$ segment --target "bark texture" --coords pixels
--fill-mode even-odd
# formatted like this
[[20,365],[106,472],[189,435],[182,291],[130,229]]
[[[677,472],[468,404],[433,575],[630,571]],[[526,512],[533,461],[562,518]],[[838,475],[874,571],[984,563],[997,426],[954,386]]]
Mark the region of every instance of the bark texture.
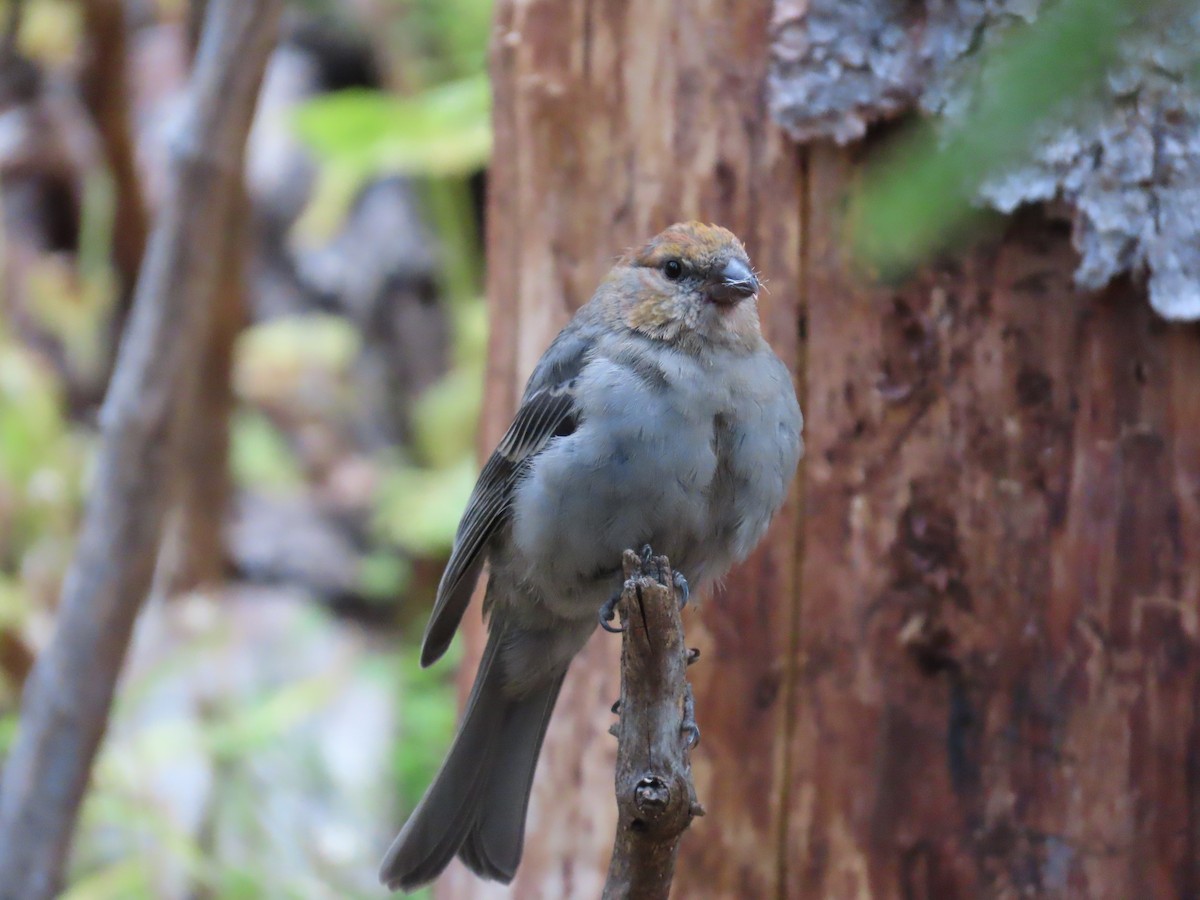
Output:
[[0,804],[0,897],[33,900],[54,895],[60,887],[64,862],[94,754],[104,733],[113,691],[137,612],[150,585],[176,453],[169,439],[174,412],[194,375],[220,270],[223,235],[267,53],[274,39],[281,3],[277,0],[214,0],[210,7],[190,90],[189,107],[174,138],[168,191],[148,246],[131,316],[102,415],[102,441],[78,549],[66,578],[55,636],[29,676],[23,699],[19,733],[5,767]]
[[1030,151],[1018,153],[1004,172],[992,173],[978,192],[980,202],[1007,214],[1025,204],[1060,199],[1070,203],[1074,243],[1080,254],[1074,273],[1078,286],[1098,290],[1125,273],[1147,274],[1151,305],[1166,319],[1200,321],[1200,223],[1192,213],[1200,186],[1200,85],[1194,75],[1200,62],[1200,13],[1184,0],[1069,0],[1063,3],[1009,0],[896,3],[889,0],[775,0],[770,81],[772,110],[798,140],[828,137],[842,144],[863,137],[869,125],[919,109],[933,116],[942,134],[955,136],[994,89],[986,61],[988,52],[1009,37],[1026,38],[1030,29],[1051,28],[1067,38],[1060,50],[1076,93],[1043,123]]
[[858,167],[854,155],[821,148],[811,152],[807,294],[809,301],[808,464],[797,726],[788,751],[794,768],[785,896],[1106,898],[1192,896],[1200,889],[1200,578],[1200,332],[1161,322],[1127,281],[1093,294],[1073,291],[1069,226],[1031,210],[1012,219],[1003,238],[936,265],[900,288],[873,286],[856,277],[842,246],[842,198]]
[[[711,815],[694,823],[678,852],[674,896],[935,898],[1192,896],[1200,891],[1200,357],[1200,331],[1155,318],[1143,287],[1121,277],[1103,291],[1077,291],[1070,226],[1032,210],[1011,217],[1003,234],[896,287],[870,283],[847,255],[847,197],[870,157],[870,146],[789,145],[771,122],[765,98],[770,2],[593,2],[565,7],[543,0],[500,0],[494,44],[496,140],[489,209],[489,289],[493,327],[483,441],[490,450],[506,426],[531,365],[620,251],[679,218],[704,217],[737,231],[769,283],[761,305],[768,340],[795,369],[805,411],[807,452],[792,500],[755,556],[698,610],[685,611],[688,639],[705,653],[693,677],[702,743],[692,755],[696,787]],[[607,706],[616,695],[614,641],[594,640],[569,674],[537,775],[523,867],[508,892],[454,873],[438,896],[596,897],[601,888],[614,821]]]

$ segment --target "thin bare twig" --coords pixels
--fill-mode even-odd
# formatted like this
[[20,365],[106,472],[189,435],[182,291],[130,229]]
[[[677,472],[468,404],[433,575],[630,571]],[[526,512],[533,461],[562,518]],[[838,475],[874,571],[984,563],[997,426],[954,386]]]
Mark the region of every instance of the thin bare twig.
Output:
[[243,184],[239,181],[219,252],[223,270],[213,299],[211,321],[199,362],[199,377],[193,380],[189,396],[182,398],[176,423],[183,452],[175,492],[155,588],[168,597],[217,583],[223,575],[225,559],[224,523],[232,493],[230,466],[230,421],[234,405],[233,379],[234,349],[237,337],[245,326],[247,306],[244,278],[247,248],[252,238],[249,226],[250,206]]
[[4,772],[0,802],[0,897],[33,900],[53,896],[61,885],[63,865],[94,755],[105,731],[112,695],[136,615],[149,587],[160,541],[168,488],[178,453],[169,441],[175,409],[194,375],[220,270],[220,250],[265,63],[276,33],[282,0],[212,0],[190,86],[189,104],[173,143],[167,193],[152,233],[101,421],[103,432],[95,476],[75,558],[65,580],[56,635],[38,660],[25,688],[18,736]]
[[619,818],[603,899],[608,900],[666,900],[669,894],[679,840],[693,818],[704,813],[696,799],[688,752],[698,736],[685,669],[695,656],[687,650],[668,558],[625,551],[623,563],[626,580],[618,607],[624,631],[622,645],[617,757],[616,790]]
[[[251,210],[243,178],[236,185],[227,223],[221,229],[225,239],[219,251],[223,273],[217,284],[208,332],[200,356],[199,377],[193,380],[190,393],[179,403],[177,418],[182,454],[153,592],[169,597],[217,583],[224,573],[225,554],[224,523],[232,493],[232,481],[229,465],[230,423],[234,402],[232,381],[234,348],[238,336],[245,326],[248,306],[245,285],[246,258],[252,239],[250,224]],[[209,0],[190,0],[187,9],[187,45],[189,60],[193,62]]]

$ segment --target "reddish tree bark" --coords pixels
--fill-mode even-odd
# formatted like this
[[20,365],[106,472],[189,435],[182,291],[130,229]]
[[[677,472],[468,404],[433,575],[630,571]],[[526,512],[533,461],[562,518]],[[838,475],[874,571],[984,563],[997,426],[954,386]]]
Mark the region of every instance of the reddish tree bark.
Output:
[[[798,374],[809,448],[790,504],[757,554],[702,608],[684,614],[688,641],[705,651],[693,678],[703,742],[692,755],[697,790],[710,814],[692,825],[679,847],[676,897],[1192,896],[1200,884],[1200,373],[1200,332],[1156,320],[1139,285],[1123,281],[1100,293],[1076,292],[1070,281],[1077,262],[1065,227],[1037,212],[1015,216],[1001,234],[892,288],[871,282],[849,257],[846,206],[872,148],[793,147],[776,132],[764,100],[770,2],[597,2],[567,7],[544,0],[500,0],[494,37],[495,157],[489,190],[489,293],[493,323],[483,441],[489,450],[504,429],[532,364],[619,252],[674,220],[700,216],[739,232],[769,283],[761,304],[767,337]],[[524,863],[509,892],[482,886],[459,870],[442,885],[440,896],[597,896],[614,826],[607,707],[616,693],[616,642],[600,634],[571,670],[537,775]]]
[[793,813],[787,838],[794,857],[783,890],[787,896],[956,897],[1027,896],[1107,898],[1189,896],[1200,890],[1200,771],[1195,760],[1200,729],[1200,337],[1195,327],[1167,326],[1151,312],[1142,289],[1124,281],[1100,293],[1075,292],[1070,281],[1077,261],[1066,226],[1033,212],[1014,217],[1003,234],[892,289],[858,278],[843,246],[843,198],[859,167],[855,154],[813,151],[806,293],[809,299],[808,490],[797,728],[791,740]]

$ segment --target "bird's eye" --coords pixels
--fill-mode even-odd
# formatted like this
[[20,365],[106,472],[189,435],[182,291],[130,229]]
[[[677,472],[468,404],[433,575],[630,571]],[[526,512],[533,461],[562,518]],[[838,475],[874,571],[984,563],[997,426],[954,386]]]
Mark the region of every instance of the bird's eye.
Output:
[[668,279],[674,281],[679,279],[683,274],[683,264],[677,259],[672,258],[665,261],[662,268],[665,275]]

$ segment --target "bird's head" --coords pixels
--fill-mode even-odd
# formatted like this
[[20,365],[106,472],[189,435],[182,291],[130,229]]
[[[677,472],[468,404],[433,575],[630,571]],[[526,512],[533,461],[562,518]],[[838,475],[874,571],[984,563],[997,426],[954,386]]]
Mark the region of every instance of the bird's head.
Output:
[[713,344],[753,347],[761,340],[756,304],[759,283],[743,245],[733,233],[719,226],[690,222],[673,225],[618,261],[601,290],[610,311],[616,313],[626,328],[685,348]]

